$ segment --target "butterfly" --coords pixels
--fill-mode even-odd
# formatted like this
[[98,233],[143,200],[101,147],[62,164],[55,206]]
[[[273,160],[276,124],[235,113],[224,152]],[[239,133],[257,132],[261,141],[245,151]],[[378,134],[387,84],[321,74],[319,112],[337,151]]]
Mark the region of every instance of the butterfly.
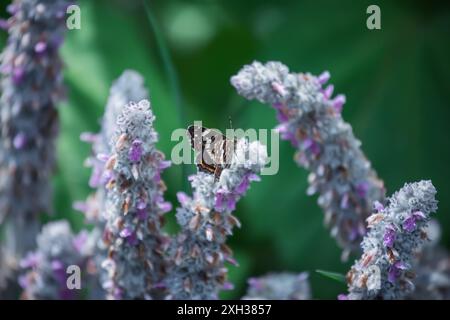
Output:
[[235,149],[236,140],[229,139],[224,135],[220,131],[199,126],[192,125],[187,128],[187,133],[190,139],[192,148],[197,152],[196,159],[197,168],[202,172],[213,174],[215,178],[215,182],[219,180],[223,170],[230,167],[231,162]]

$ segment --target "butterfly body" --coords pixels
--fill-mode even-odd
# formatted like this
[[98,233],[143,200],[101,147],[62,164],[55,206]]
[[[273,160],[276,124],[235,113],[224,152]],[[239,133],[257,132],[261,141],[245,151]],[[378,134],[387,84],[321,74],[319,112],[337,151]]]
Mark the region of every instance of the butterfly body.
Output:
[[188,127],[187,132],[190,139],[192,148],[197,152],[196,159],[196,163],[199,171],[214,175],[216,181],[218,181],[223,170],[230,167],[231,162],[234,151],[235,141],[227,138],[227,137],[217,130],[205,128],[205,127],[191,125]]

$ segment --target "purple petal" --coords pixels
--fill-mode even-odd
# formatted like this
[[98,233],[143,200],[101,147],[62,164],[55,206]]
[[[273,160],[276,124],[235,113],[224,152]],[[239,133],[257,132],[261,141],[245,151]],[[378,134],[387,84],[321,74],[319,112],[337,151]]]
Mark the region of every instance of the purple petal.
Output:
[[396,238],[396,234],[394,229],[391,227],[390,227],[386,229],[383,239],[383,242],[384,246],[391,248],[392,248]]
[[102,153],[98,153],[100,154],[97,154],[97,159],[101,161],[102,162],[107,162],[109,160],[110,156],[106,154]]
[[25,73],[24,69],[19,67],[17,67],[13,69],[12,76],[12,80],[15,85],[18,85],[23,81]]
[[88,208],[87,202],[83,201],[76,201],[72,204],[72,208],[77,211],[79,211],[83,213],[85,213],[87,212],[89,207]]
[[425,219],[426,217],[426,216],[423,212],[419,211],[416,211],[412,213],[415,218],[416,216],[416,220]]
[[133,141],[131,147],[130,146],[128,157],[129,155],[129,160],[132,162],[139,162],[141,159],[143,152],[142,143],[143,142],[138,139],[137,139]]
[[26,257],[21,260],[19,264],[20,267],[23,268],[31,268],[36,267],[39,261],[39,256],[37,253],[33,252],[29,252],[26,256]]
[[138,219],[142,221],[146,220],[148,217],[148,211],[145,209],[139,210],[138,208],[137,213]]
[[417,225],[416,222],[416,217],[413,215],[411,215],[403,221],[403,229],[407,231],[407,232],[411,232],[415,230]]
[[170,167],[171,165],[171,161],[161,161],[159,165],[159,169],[162,170],[163,170]]
[[348,207],[349,199],[349,195],[346,193],[345,193],[342,198],[340,204],[340,208],[343,209],[347,209]]
[[323,91],[323,93],[326,99],[329,99],[332,95],[334,90],[334,86],[332,85],[328,85]]
[[53,260],[51,263],[51,267],[53,271],[58,271],[62,269],[63,269],[64,265],[63,265],[62,261],[58,260]]
[[131,228],[127,227],[125,227],[125,228],[121,230],[119,234],[121,238],[126,238],[130,236],[131,236],[132,232]]
[[227,202],[227,207],[229,211],[234,211],[236,207],[236,203],[237,199],[233,196],[230,195],[230,197],[228,197]]
[[225,282],[223,285],[223,290],[232,290],[234,289],[234,285],[230,282]]
[[74,238],[73,242],[75,249],[79,252],[81,252],[88,239],[88,235],[87,231],[83,230]]
[[244,177],[243,181],[241,182],[235,190],[236,193],[240,195],[243,195],[247,190],[249,186],[250,182],[248,178],[249,177]]
[[25,134],[23,133],[19,133],[14,137],[13,142],[14,148],[18,150],[23,149],[27,142],[27,138]]
[[138,210],[142,210],[146,208],[147,206],[147,204],[145,200],[141,199],[139,199],[137,203],[136,207]]
[[126,239],[128,244],[132,245],[133,246],[137,245],[138,244],[138,240],[136,234],[137,233],[131,233]]
[[400,275],[400,270],[394,265],[390,267],[388,271],[388,281],[394,284]]
[[340,113],[342,112],[343,105],[345,104],[346,100],[346,99],[345,95],[338,95],[333,99],[332,103],[335,110]]
[[36,53],[41,54],[45,52],[47,48],[47,44],[45,42],[41,41],[39,42],[35,45],[34,49]]
[[360,198],[365,198],[369,189],[369,186],[367,182],[360,182],[356,187],[356,191]]
[[171,211],[172,209],[172,204],[169,202],[163,202],[158,204],[159,209],[163,212],[161,213],[166,213]]
[[374,207],[375,209],[378,213],[383,211],[384,209],[384,207],[382,203],[378,201],[375,201],[374,203]]
[[328,71],[324,71],[324,72],[320,74],[317,78],[318,82],[322,85],[329,81],[330,77],[330,73]]
[[191,200],[189,196],[187,196],[187,194],[183,192],[178,192],[176,195],[179,202],[182,206],[186,206]]
[[218,192],[217,194],[216,192],[215,201],[215,208],[219,210],[222,210],[223,206],[223,202],[224,198],[223,194]]
[[349,300],[347,295],[343,294],[339,294],[337,298],[337,299],[342,301],[343,300]]
[[84,142],[93,143],[97,141],[98,137],[98,135],[90,132],[83,132],[80,136],[80,140]]
[[4,30],[8,30],[9,26],[9,25],[8,21],[4,19],[0,19],[0,29]]
[[248,282],[249,286],[250,286],[256,290],[261,290],[263,287],[262,283],[259,279],[255,278],[249,278],[247,282]]

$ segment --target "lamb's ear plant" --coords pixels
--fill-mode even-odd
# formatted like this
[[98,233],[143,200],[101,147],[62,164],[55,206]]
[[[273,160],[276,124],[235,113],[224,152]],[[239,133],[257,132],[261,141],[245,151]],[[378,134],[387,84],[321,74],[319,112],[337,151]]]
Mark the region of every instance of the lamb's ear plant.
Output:
[[238,74],[231,78],[231,82],[239,94],[250,100],[255,100],[271,105],[276,111],[280,125],[276,128],[280,133],[282,139],[289,140],[297,151],[295,156],[296,162],[311,172],[308,178],[309,186],[307,195],[319,194],[318,203],[325,213],[325,224],[330,227],[332,235],[344,250],[343,255],[344,260],[350,251],[358,251],[360,243],[366,232],[365,219],[371,214],[371,207],[374,201],[383,201],[385,194],[383,183],[378,177],[360,148],[361,142],[355,138],[350,125],[343,120],[341,113],[346,96],[338,95],[333,98],[333,85],[324,86],[330,76],[328,72],[315,76],[308,73],[292,73],[284,64],[277,62],[269,62],[265,64],[255,62],[243,67]]
[[178,199],[181,205],[177,210],[176,217],[181,229],[180,233],[172,241],[169,252],[170,260],[167,277],[164,283],[169,292],[168,299],[218,299],[218,295],[221,290],[232,288],[232,284],[227,281],[227,269],[225,263],[237,264],[232,257],[232,252],[226,243],[227,237],[231,235],[234,227],[241,227],[238,218],[233,215],[238,201],[246,192],[250,185],[250,181],[258,181],[261,169],[265,166],[267,159],[267,149],[257,141],[250,142],[244,138],[236,141],[235,149],[230,166],[223,170],[217,182],[214,175],[199,171],[190,178],[194,196],[190,197],[184,193],[178,193]]
[[0,220],[7,225],[6,247],[19,258],[27,251],[34,248],[36,236],[39,230],[39,215],[44,212],[48,213],[52,211],[51,186],[50,178],[55,165],[55,141],[58,131],[58,117],[57,104],[64,96],[62,69],[62,63],[59,53],[66,29],[66,8],[74,1],[62,0],[15,0],[7,7],[11,16],[3,25],[8,31],[7,44],[1,56],[0,70],[2,74],[0,105]]
[[[44,225],[41,232],[37,238],[37,247],[35,251],[30,252],[24,257],[20,263],[22,274],[19,279],[19,284],[23,287],[22,299],[54,300],[67,299],[82,299],[83,287],[87,282],[86,278],[88,274],[84,272],[86,269],[94,250],[95,244],[87,231],[83,231],[76,235],[73,234],[67,221],[56,221]],[[74,275],[73,279],[69,278],[68,272]]]
[[106,204],[104,210],[106,221],[104,240],[108,248],[108,256],[103,263],[103,267],[107,270],[108,275],[107,280],[103,284],[110,299],[148,299],[161,297],[164,293],[161,284],[166,272],[165,252],[169,243],[168,237],[162,230],[164,219],[163,215],[172,209],[170,203],[164,201],[163,194],[166,188],[161,178],[162,171],[169,166],[170,162],[164,160],[164,155],[155,148],[159,137],[153,127],[154,117],[149,100],[142,100],[136,103],[131,102],[122,109],[116,121],[116,129],[111,142],[111,154],[104,158],[105,173],[108,178],[106,182]]
[[79,201],[74,203],[74,207],[85,214],[86,221],[94,226],[97,231],[98,239],[94,258],[96,267],[95,272],[98,276],[91,285],[90,297],[98,299],[103,298],[105,294],[100,283],[107,281],[107,276],[105,271],[101,266],[107,255],[107,247],[102,236],[105,226],[106,220],[105,216],[106,194],[105,184],[111,171],[105,170],[105,165],[104,158],[112,154],[110,143],[115,134],[117,118],[121,113],[125,105],[131,101],[140,101],[144,99],[148,99],[148,91],[144,85],[144,78],[137,72],[133,70],[126,70],[116,79],[111,87],[108,99],[102,119],[100,132],[95,134],[86,132],[81,135],[82,140],[92,144],[92,148],[91,155],[86,159],[85,164],[92,169],[89,186],[95,190],[85,201]]
[[311,299],[311,290],[309,282],[309,275],[305,272],[298,274],[283,272],[285,273],[272,273],[259,277],[255,277],[248,279],[248,287],[246,295],[241,299],[248,300],[307,300]]
[[430,219],[430,214],[437,210],[437,202],[435,198],[436,190],[430,181],[421,181],[405,185],[390,197],[386,206],[378,202],[374,203],[376,212],[367,219],[369,231],[362,241],[363,254],[360,259],[356,261],[347,275],[348,289],[348,295],[340,295],[341,299],[363,300],[370,299],[403,299],[414,290],[414,278],[415,254],[420,247],[427,239],[426,226]]

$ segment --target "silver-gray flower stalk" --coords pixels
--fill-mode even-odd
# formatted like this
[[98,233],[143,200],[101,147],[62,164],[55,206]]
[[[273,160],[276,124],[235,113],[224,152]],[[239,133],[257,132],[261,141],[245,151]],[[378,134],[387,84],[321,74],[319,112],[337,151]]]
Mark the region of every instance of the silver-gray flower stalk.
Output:
[[169,252],[171,261],[164,284],[168,289],[169,294],[166,299],[217,299],[220,291],[224,289],[232,289],[232,284],[227,281],[227,269],[224,262],[237,263],[232,257],[232,251],[226,244],[227,237],[231,235],[234,227],[240,227],[240,222],[233,214],[237,201],[246,193],[251,181],[258,181],[260,172],[267,162],[267,148],[257,141],[249,142],[244,138],[237,141],[230,167],[223,170],[218,181],[210,174],[199,172],[190,177],[193,193],[192,198],[181,192],[177,195],[181,206],[177,210],[176,218],[182,230],[172,242]]
[[309,275],[305,271],[299,274],[285,272],[281,273],[272,273],[259,277],[253,277],[247,280],[249,286],[246,295],[241,299],[248,300],[307,300],[311,299],[311,290],[309,282]]
[[101,267],[101,263],[107,258],[107,248],[102,236],[106,222],[105,214],[106,196],[106,190],[105,185],[109,178],[110,171],[105,170],[105,164],[103,159],[113,153],[110,143],[115,134],[117,118],[121,113],[125,105],[132,101],[140,101],[144,99],[148,99],[149,94],[144,84],[144,78],[137,72],[133,70],[125,70],[118,79],[115,80],[110,89],[110,92],[101,123],[101,130],[97,134],[86,132],[81,135],[81,140],[92,144],[91,155],[86,159],[85,164],[92,169],[89,185],[96,190],[84,201],[79,201],[74,203],[74,208],[84,213],[87,221],[94,224],[98,237],[96,251],[94,258],[96,267],[97,279],[92,278],[97,283],[93,283],[90,292],[90,296],[94,298],[103,298],[104,294],[100,283],[107,281],[106,271]]
[[[76,235],[73,234],[67,221],[58,221],[45,224],[37,238],[37,247],[35,251],[30,252],[20,263],[22,274],[19,279],[19,283],[24,290],[21,297],[23,299],[53,300],[80,299],[83,287],[87,275],[86,270],[94,249],[95,244],[87,231],[83,231]],[[75,266],[81,269],[80,278],[80,288],[70,288],[68,285],[68,277],[67,268],[70,266]]]
[[414,290],[414,269],[416,258],[415,254],[427,238],[426,227],[430,219],[430,214],[437,210],[437,202],[435,198],[436,190],[430,181],[421,181],[405,185],[388,200],[388,204],[385,208],[380,202],[375,203],[375,212],[367,220],[369,230],[362,243],[363,253],[360,259],[356,261],[347,275],[348,288],[349,292],[347,296],[341,296],[342,299],[362,300],[373,299],[403,299]]
[[38,215],[52,212],[51,185],[50,178],[55,165],[55,142],[58,131],[58,119],[57,104],[64,96],[62,69],[62,63],[59,53],[66,29],[65,18],[67,6],[73,1],[63,0],[15,0],[7,7],[11,17],[3,24],[9,34],[7,44],[1,56],[0,72],[2,72],[0,106],[0,222],[7,218],[7,249],[19,256],[35,247],[35,239],[39,229]]
[[231,79],[231,83],[240,95],[250,100],[256,100],[274,107],[280,124],[277,128],[281,135],[282,139],[289,140],[297,151],[295,156],[296,162],[311,172],[308,178],[309,186],[307,195],[319,194],[318,203],[325,213],[325,224],[331,228],[331,233],[344,250],[344,259],[350,251],[357,250],[366,231],[364,221],[370,215],[372,203],[376,201],[383,201],[385,192],[382,181],[378,177],[360,148],[362,143],[355,138],[350,125],[343,120],[341,112],[346,97],[340,94],[332,99],[333,85],[323,87],[330,77],[328,71],[316,77],[308,73],[292,73],[286,66],[279,62],[269,62],[265,64],[255,62],[245,66]]
[[161,172],[171,164],[164,160],[164,155],[156,149],[158,136],[153,127],[154,117],[148,100],[142,100],[137,103],[131,102],[124,107],[117,119],[115,132],[111,142],[112,153],[104,161],[105,172],[109,178],[106,184],[106,202],[105,211],[107,223],[105,228],[104,239],[108,247],[108,258],[102,263],[108,274],[108,280],[103,284],[108,293],[108,299],[146,299],[159,298],[162,294],[161,282],[165,274],[166,264],[164,257],[164,253],[169,242],[167,236],[161,229],[164,222],[164,214],[172,209],[170,203],[164,201],[163,194],[166,188],[161,178]]

